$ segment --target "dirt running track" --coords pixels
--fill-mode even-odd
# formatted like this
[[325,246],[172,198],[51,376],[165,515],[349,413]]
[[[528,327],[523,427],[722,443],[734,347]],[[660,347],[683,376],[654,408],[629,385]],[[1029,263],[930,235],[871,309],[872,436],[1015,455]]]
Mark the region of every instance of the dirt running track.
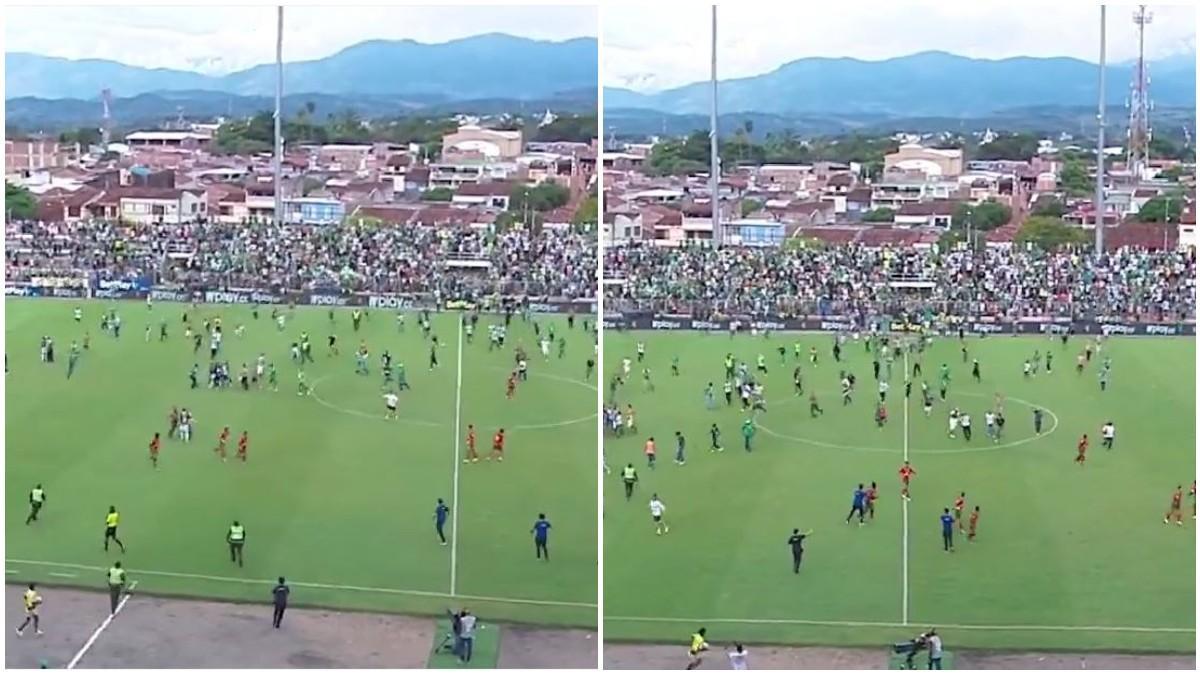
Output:
[[[993,669],[1078,669],[1161,670],[1166,669],[1195,670],[1196,662],[1195,655],[1172,655],[1068,654],[1008,653],[959,651],[956,655],[955,669]],[[799,669],[883,669],[887,666],[885,650],[838,648],[752,646],[747,646],[749,667],[756,670]],[[642,644],[606,644],[604,649],[605,669],[682,669],[687,663],[686,646],[670,646]],[[715,646],[705,659],[700,669],[731,669],[724,652]]]
[[[135,593],[76,665],[81,668],[424,668],[433,644],[435,625],[432,619],[390,615],[289,608],[280,631],[272,628],[270,606],[211,602],[143,596]],[[16,637],[14,630],[24,618],[20,597],[24,586],[6,585],[6,666],[10,668],[66,667],[108,615],[108,595],[90,591],[45,587],[39,588],[43,596],[42,627],[46,635],[37,637],[28,629],[23,637]],[[594,668],[597,661],[595,634],[580,630],[562,630],[504,625],[501,634],[501,668]]]

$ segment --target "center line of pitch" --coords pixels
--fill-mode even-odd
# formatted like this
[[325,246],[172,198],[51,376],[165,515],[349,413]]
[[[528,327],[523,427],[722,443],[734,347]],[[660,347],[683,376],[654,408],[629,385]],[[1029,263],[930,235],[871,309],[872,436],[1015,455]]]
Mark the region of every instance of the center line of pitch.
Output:
[[462,375],[463,341],[463,317],[460,312],[458,319],[456,373],[454,435],[452,464],[454,468],[453,477],[451,516],[452,533],[451,538],[450,565],[450,582],[449,595],[456,596],[457,580],[457,544],[459,501],[460,469],[461,410]]

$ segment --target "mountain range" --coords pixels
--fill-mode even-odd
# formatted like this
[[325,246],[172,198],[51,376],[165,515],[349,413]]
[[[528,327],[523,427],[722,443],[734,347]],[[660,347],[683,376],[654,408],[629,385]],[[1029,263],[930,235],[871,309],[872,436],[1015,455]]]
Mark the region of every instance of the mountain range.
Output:
[[[485,34],[431,45],[410,40],[372,40],[349,46],[326,58],[284,63],[284,92],[341,95],[412,96],[416,101],[500,99],[519,100],[550,98],[567,91],[597,89],[598,59],[596,38],[580,38],[557,42],[535,40],[502,34]],[[181,70],[144,68],[102,59],[72,60],[20,52],[5,54],[5,99],[28,97],[47,99],[96,99],[104,87],[123,98],[162,92],[204,91],[243,96],[274,96],[275,65],[265,64],[219,76]]]
[[[879,61],[866,61],[849,58],[806,58],[793,61],[765,74],[719,82],[719,108],[722,113],[750,112],[776,114],[854,114],[972,118],[1006,109],[1034,106],[1096,106],[1099,65],[1078,59],[1019,57],[996,60],[976,59],[933,51]],[[605,109],[643,109],[678,114],[708,114],[711,91],[709,82],[698,82],[654,93],[643,93],[621,88],[604,88]],[[1195,53],[1150,64],[1151,96],[1156,105],[1195,107],[1196,98],[1196,70]],[[1107,66],[1106,98],[1110,105],[1122,105],[1127,98],[1134,65],[1126,63]]]

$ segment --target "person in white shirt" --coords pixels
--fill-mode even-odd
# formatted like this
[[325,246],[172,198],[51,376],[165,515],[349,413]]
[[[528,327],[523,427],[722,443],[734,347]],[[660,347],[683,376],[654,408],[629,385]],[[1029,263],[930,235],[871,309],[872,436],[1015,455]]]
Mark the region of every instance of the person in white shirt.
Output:
[[728,653],[732,670],[747,670],[748,666],[747,661],[748,653],[742,644],[736,643],[733,650]]
[[387,411],[385,414],[385,419],[397,419],[397,412],[398,396],[393,392],[388,392],[382,397],[384,398]]
[[929,654],[929,664],[928,669],[942,669],[943,648],[940,636],[932,628],[927,634]]
[[1112,449],[1115,438],[1115,425],[1110,421],[1102,425],[1102,444],[1105,449],[1110,450]]
[[653,521],[656,528],[656,535],[661,535],[669,532],[669,528],[663,520],[663,515],[666,509],[665,505],[659,499],[656,493],[652,495],[649,506]]

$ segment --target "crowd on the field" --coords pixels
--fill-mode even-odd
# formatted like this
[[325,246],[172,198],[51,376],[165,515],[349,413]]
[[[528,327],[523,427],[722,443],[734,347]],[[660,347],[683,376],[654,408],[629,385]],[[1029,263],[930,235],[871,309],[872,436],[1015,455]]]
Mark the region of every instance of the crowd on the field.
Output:
[[594,237],[558,230],[490,232],[471,228],[383,227],[246,226],[216,223],[148,226],[95,222],[65,223],[14,222],[6,225],[6,278],[13,283],[40,277],[98,277],[108,279],[148,277],[158,284],[179,284],[217,288],[264,288],[294,290],[330,290],[387,293],[439,293],[448,298],[472,299],[492,293],[569,298],[593,298],[596,291],[596,248]]
[[631,245],[605,249],[606,290],[606,309],[685,314],[700,318],[751,314],[761,316],[838,315],[866,317],[884,315],[1020,318],[1037,316],[1116,317],[1154,321],[1175,321],[1195,318],[1196,264],[1191,253],[1122,249],[1098,255],[1082,251],[1049,253],[1019,248],[987,248],[982,250],[939,252],[931,249],[840,247],[790,249],[735,247],[664,248],[651,245]]

